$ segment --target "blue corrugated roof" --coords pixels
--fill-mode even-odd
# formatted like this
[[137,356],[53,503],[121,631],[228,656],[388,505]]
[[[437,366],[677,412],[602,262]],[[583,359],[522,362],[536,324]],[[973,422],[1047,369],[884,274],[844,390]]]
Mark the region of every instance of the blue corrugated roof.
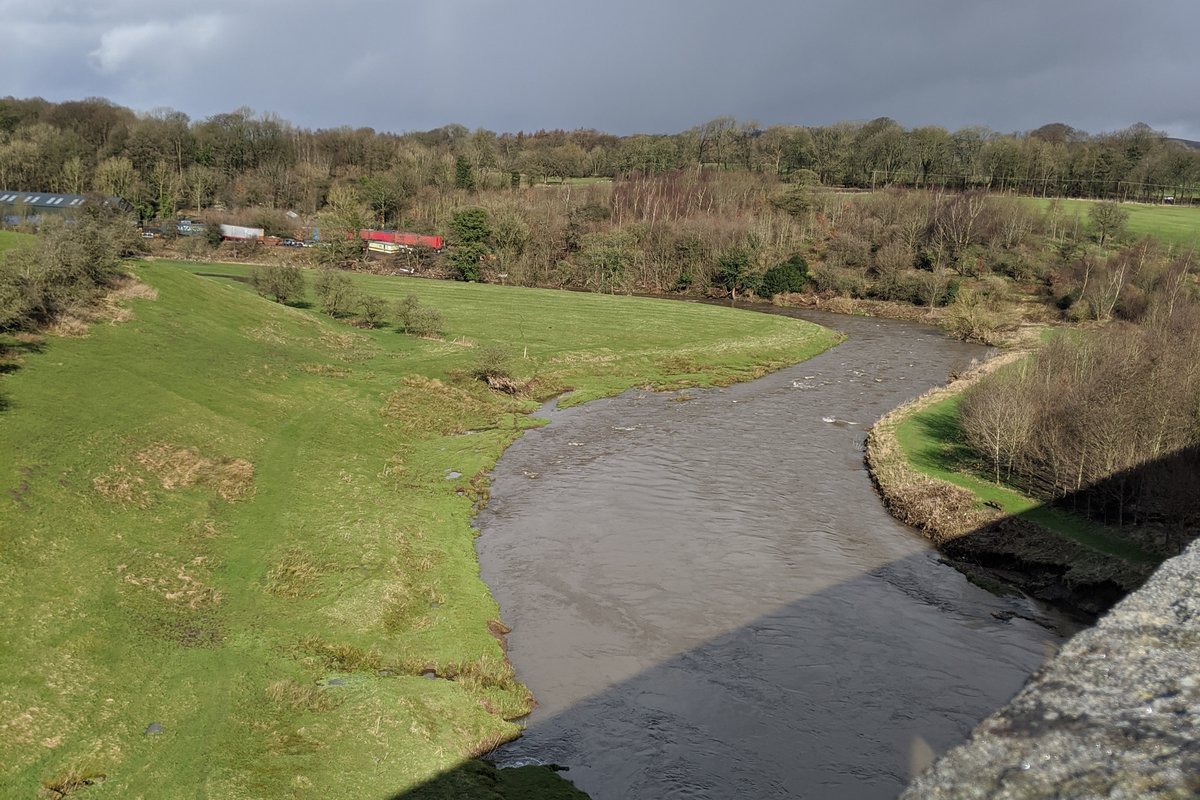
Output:
[[[21,205],[30,208],[41,208],[54,209],[77,208],[82,206],[96,196],[29,191],[17,191],[0,189],[0,206]],[[111,204],[121,206],[125,205],[125,201],[117,197],[101,198],[105,204]]]

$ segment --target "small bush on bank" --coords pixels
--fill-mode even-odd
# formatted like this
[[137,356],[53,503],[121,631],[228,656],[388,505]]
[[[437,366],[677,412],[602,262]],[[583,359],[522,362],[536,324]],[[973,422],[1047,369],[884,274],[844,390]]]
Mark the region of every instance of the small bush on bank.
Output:
[[123,259],[144,252],[144,244],[127,216],[105,207],[86,207],[70,225],[52,219],[41,226],[34,246],[10,250],[0,262],[0,331],[31,330],[47,326],[69,311],[94,306],[119,275]]
[[282,265],[271,265],[269,266],[255,267],[251,274],[251,284],[261,296],[273,299],[279,303],[293,302],[303,297],[305,289],[304,277],[299,267]]
[[318,271],[314,284],[314,291],[323,310],[331,316],[340,317],[347,315],[358,302],[357,292],[354,287],[349,275],[335,268],[326,267]]
[[808,269],[806,261],[800,254],[795,254],[785,261],[772,267],[765,272],[761,281],[758,293],[761,297],[769,298],[781,293],[800,292],[808,281]]
[[367,327],[372,328],[380,327],[384,322],[388,304],[382,299],[373,295],[362,295],[359,301],[359,318],[361,323]]
[[403,333],[421,337],[443,336],[445,332],[445,322],[443,314],[436,308],[422,304],[415,295],[409,295],[396,303],[395,316],[399,327]]
[[491,383],[498,380],[507,381],[512,379],[511,371],[512,353],[506,348],[499,345],[488,345],[479,350],[471,370],[472,377]]

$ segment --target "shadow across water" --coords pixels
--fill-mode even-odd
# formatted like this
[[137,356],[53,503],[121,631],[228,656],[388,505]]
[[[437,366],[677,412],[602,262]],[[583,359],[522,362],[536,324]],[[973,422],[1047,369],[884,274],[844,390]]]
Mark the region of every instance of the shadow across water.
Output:
[[[524,737],[492,754],[500,769],[487,762],[471,761],[394,800],[433,800],[437,798],[578,798],[576,781],[596,798],[839,798],[891,798],[944,751],[964,740],[975,724],[1007,701],[1077,625],[1048,607],[1013,594],[988,594],[967,582],[936,553],[922,552],[885,564],[780,607],[555,712],[532,720]],[[1198,455],[1192,449],[1148,464],[1117,481],[1121,486],[1169,468],[1185,468],[1184,481],[1200,480]],[[1161,505],[1154,512],[1155,525],[1180,551],[1199,535],[1191,512],[1169,517]],[[938,623],[914,625],[914,608],[931,610]],[[964,537],[964,552],[979,544],[971,540],[992,535],[983,528]],[[562,772],[529,765],[556,765]]]

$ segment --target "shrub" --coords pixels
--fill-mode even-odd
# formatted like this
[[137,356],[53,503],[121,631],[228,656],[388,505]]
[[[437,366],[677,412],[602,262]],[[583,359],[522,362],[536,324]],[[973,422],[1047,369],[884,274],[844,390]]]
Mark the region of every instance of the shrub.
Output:
[[761,296],[768,298],[780,293],[795,292],[801,291],[808,280],[808,267],[806,262],[800,254],[795,254],[785,261],[770,268],[763,275],[758,292]]
[[511,380],[511,367],[512,355],[508,349],[499,345],[489,345],[480,349],[477,354],[471,370],[472,377],[482,381]]
[[997,343],[1000,333],[1014,328],[1017,322],[989,299],[976,293],[966,286],[958,290],[953,302],[949,304],[947,313],[942,323],[945,330],[953,336],[962,340],[993,344]]
[[86,208],[70,226],[49,221],[41,226],[34,246],[9,251],[0,262],[0,331],[30,329],[50,324],[68,310],[93,305],[118,275],[122,259],[142,251],[145,246],[127,217],[102,207]]
[[850,297],[861,298],[866,296],[868,287],[868,280],[862,274],[856,271],[829,266],[821,266],[814,269],[810,276],[815,288],[819,291],[827,291],[836,294]]
[[725,289],[735,296],[738,291],[747,292],[757,290],[760,276],[750,274],[751,264],[751,254],[745,247],[731,247],[718,255],[712,277],[712,285]]
[[350,278],[346,273],[336,269],[326,267],[319,271],[314,282],[314,289],[318,300],[324,311],[332,316],[339,317],[348,314],[357,302],[357,293]]
[[923,303],[924,283],[929,274],[916,270],[907,270],[899,272],[882,275],[874,285],[873,294],[880,299],[919,305]]
[[270,265],[255,268],[251,274],[251,284],[260,295],[271,298],[280,303],[288,303],[302,298],[305,290],[305,283],[303,275],[299,267],[282,265]]
[[387,305],[383,299],[373,295],[363,295],[359,302],[360,319],[363,324],[371,328],[379,327],[383,323]]
[[770,198],[769,202],[775,208],[791,216],[797,217],[805,214],[813,205],[812,191],[803,185],[790,187],[781,193]]
[[477,242],[464,242],[454,246],[447,258],[454,271],[454,277],[460,280],[470,282],[478,281],[481,275],[480,264],[490,252],[485,244]]
[[692,285],[694,280],[693,276],[690,270],[685,269],[681,272],[672,285],[670,289],[671,292],[680,293],[686,292]]
[[395,312],[397,322],[402,332],[420,337],[441,336],[445,334],[445,322],[442,313],[436,308],[422,304],[415,295],[409,295],[396,303]]

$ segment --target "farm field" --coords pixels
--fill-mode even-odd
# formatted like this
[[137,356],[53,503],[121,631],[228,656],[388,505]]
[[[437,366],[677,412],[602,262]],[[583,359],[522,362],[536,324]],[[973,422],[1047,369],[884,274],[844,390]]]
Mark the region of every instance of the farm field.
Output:
[[[1135,236],[1153,235],[1166,243],[1187,247],[1200,245],[1200,206],[1172,206],[1135,203],[1124,203],[1120,206],[1129,213],[1127,228],[1129,233]],[[1068,215],[1078,214],[1085,227],[1089,227],[1088,210],[1097,201],[1080,199],[1058,199],[1058,203]],[[1041,210],[1046,210],[1053,200],[1040,198],[1029,198]]]
[[[478,575],[470,517],[487,493],[486,473],[504,447],[530,425],[537,400],[573,387],[568,403],[613,394],[632,386],[714,385],[745,379],[812,355],[837,342],[836,334],[799,321],[697,304],[355,274],[358,289],[392,300],[411,294],[444,312],[449,336],[443,340],[416,339],[389,328],[361,330],[313,311],[266,302],[239,283],[249,266],[160,262],[137,264],[135,274],[147,286],[126,300],[131,318],[95,324],[85,336],[16,340],[16,368],[0,376],[0,618],[6,636],[0,651],[0,797],[84,795],[89,798],[383,798],[407,791],[516,734],[531,701],[502,655],[498,609]],[[524,400],[491,391],[466,373],[489,343],[511,350],[514,378],[532,382]]]

